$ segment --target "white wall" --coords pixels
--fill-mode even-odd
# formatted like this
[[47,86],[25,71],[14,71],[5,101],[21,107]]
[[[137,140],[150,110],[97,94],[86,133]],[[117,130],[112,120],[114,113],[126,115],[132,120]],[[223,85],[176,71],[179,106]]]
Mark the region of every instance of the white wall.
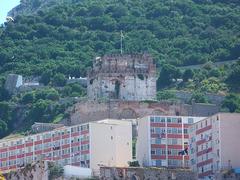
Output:
[[[218,116],[220,116],[220,139],[221,137],[220,143],[220,147],[221,147],[220,151],[221,165],[223,167],[227,167],[230,165],[235,168],[240,167],[240,119],[240,113],[222,113]],[[229,161],[230,159],[230,163],[229,165]]]
[[91,99],[102,97],[108,98],[110,92],[114,93],[115,91],[115,80],[117,79],[121,82],[120,87],[119,97],[120,99],[131,100],[146,100],[155,99],[156,97],[156,77],[155,77],[148,75],[147,79],[145,75],[143,80],[139,79],[138,76],[130,75],[127,76],[123,75],[125,76],[121,78],[113,77],[107,77],[99,76],[98,79],[94,79],[93,83],[90,85],[89,81],[88,84],[88,97]]
[[137,120],[138,126],[138,134],[136,148],[136,158],[141,166],[146,166],[150,165],[150,158],[149,160],[150,152],[150,137],[150,122],[148,119],[148,117],[143,117],[145,118],[139,119]]
[[99,172],[99,165],[108,166],[117,166],[121,167],[128,166],[128,162],[132,160],[132,126],[131,122],[120,122],[120,120],[106,120],[101,123],[95,122],[97,123],[90,123],[90,168],[95,172]]

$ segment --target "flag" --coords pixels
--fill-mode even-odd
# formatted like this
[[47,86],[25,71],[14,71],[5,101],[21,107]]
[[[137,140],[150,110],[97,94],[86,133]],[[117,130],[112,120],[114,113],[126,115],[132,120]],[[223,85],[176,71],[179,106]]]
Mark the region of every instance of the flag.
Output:
[[188,147],[183,150],[178,152],[178,155],[188,155]]

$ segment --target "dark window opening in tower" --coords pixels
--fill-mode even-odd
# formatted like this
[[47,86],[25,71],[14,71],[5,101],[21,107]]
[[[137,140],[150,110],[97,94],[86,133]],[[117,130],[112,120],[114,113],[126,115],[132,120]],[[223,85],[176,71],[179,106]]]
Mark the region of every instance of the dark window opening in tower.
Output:
[[121,83],[117,80],[115,82],[115,98],[117,99],[121,98],[119,97],[120,95],[120,87]]

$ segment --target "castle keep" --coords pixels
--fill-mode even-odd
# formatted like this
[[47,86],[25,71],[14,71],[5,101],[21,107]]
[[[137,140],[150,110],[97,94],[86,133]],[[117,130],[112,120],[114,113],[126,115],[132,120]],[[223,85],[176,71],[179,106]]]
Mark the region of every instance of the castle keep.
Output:
[[97,57],[94,62],[92,68],[88,72],[88,98],[92,100],[96,100],[101,98],[125,100],[150,100],[155,99],[156,93],[156,67],[151,56],[147,54],[137,54],[133,55],[113,55],[101,57]]

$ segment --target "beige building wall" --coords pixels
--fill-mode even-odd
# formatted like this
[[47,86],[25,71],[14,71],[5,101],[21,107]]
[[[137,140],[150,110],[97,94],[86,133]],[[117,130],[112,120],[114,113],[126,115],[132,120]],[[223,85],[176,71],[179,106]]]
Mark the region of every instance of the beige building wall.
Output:
[[136,158],[141,166],[149,166],[150,164],[149,159],[150,161],[150,122],[148,121],[148,117],[145,117],[141,119],[138,119],[137,124],[138,122],[138,134],[136,146]]
[[[190,159],[195,161],[195,163],[191,165],[192,169],[200,175],[206,173],[201,171],[202,167],[203,166],[197,167],[197,163],[198,164],[206,163],[206,159],[213,161],[204,165],[204,171],[208,165],[208,170],[213,172],[209,175],[213,175],[217,173],[222,170],[230,168],[236,168],[240,167],[240,158],[239,154],[240,150],[240,113],[219,113],[193,124],[191,127],[190,137],[191,141],[190,147],[193,147],[193,153],[190,148]],[[196,142],[202,141],[200,140],[205,140],[205,142],[198,146],[198,150],[202,151],[212,147],[212,151],[209,152],[207,158],[206,157],[206,152],[202,155],[197,156],[197,151],[196,153],[197,146]],[[206,128],[206,124],[212,128],[203,131],[197,135],[196,134],[197,131]],[[206,141],[205,137],[211,137],[211,139]]]
[[90,123],[90,167],[95,173],[99,173],[99,166],[114,166],[123,167],[128,166],[128,162],[132,160],[132,123],[128,121],[112,120],[104,120],[102,121]]
[[220,145],[221,146],[220,153],[220,157],[221,165],[224,167],[232,166],[234,168],[240,167],[240,114],[238,113],[221,113],[220,115],[219,113],[220,119],[220,140],[221,138]]

